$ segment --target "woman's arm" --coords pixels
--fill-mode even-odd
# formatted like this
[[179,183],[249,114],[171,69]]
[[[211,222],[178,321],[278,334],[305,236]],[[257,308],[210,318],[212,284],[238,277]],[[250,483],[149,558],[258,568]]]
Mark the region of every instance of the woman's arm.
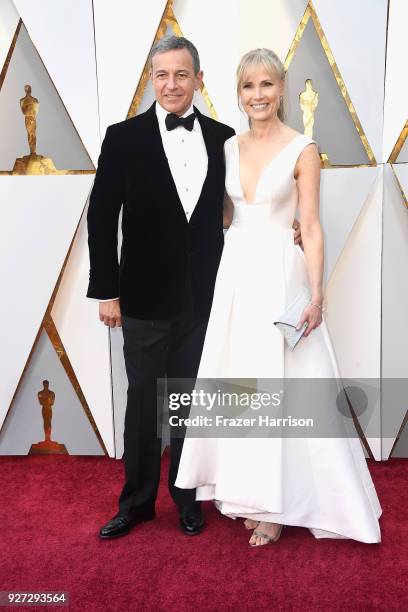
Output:
[[[322,305],[323,297],[324,240],[319,215],[320,183],[320,175],[321,163],[317,148],[314,144],[305,148],[299,157],[295,169],[295,177],[297,184],[302,234],[302,239],[312,295],[311,304]],[[318,326],[321,321],[321,309],[315,306],[310,306],[306,308],[299,326],[306,320],[308,321],[308,328],[304,335],[307,336],[313,328]]]
[[224,229],[228,229],[232,222],[234,206],[232,201],[226,192],[224,193],[223,214],[223,227]]

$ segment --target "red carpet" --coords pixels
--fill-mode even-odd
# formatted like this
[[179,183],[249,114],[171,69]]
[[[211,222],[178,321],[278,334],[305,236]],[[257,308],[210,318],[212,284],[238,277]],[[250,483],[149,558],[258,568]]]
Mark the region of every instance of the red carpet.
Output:
[[[407,486],[408,461],[396,459],[381,463],[370,461],[369,465],[383,508],[381,522],[383,543],[368,545],[346,540],[315,540],[307,529],[287,527],[278,543],[253,550],[247,544],[249,537],[242,524],[220,516],[209,502],[205,505],[208,528],[200,536],[188,537],[177,530],[177,515],[166,489],[167,459],[163,459],[163,476],[158,503],[158,519],[134,530],[129,536],[112,541],[98,541],[98,527],[116,513],[116,499],[122,484],[122,465],[119,461],[103,458],[53,456],[49,457],[0,457],[0,464],[0,590],[36,591],[41,590],[70,592],[70,610],[85,612],[153,610],[302,610],[408,610],[406,594],[408,555]],[[51,608],[25,606],[19,610],[43,610]]]

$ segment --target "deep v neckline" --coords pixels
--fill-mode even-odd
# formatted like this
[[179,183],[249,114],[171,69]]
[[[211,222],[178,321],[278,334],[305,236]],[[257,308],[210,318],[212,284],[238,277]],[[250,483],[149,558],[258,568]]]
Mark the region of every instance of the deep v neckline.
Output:
[[237,158],[238,162],[238,180],[241,193],[246,205],[254,205],[256,199],[258,188],[260,182],[267,170],[274,161],[295,141],[303,134],[297,134],[294,138],[285,145],[265,166],[261,172],[256,182],[252,201],[250,202],[246,199],[242,185],[241,178],[240,150],[240,148],[237,135],[235,139],[236,141]]

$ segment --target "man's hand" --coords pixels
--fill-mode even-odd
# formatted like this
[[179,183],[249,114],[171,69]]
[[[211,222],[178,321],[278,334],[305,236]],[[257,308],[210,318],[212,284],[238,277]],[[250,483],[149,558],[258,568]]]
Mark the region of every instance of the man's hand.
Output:
[[301,234],[301,230],[299,221],[295,219],[293,223],[292,227],[295,231],[294,236],[294,241],[295,245],[299,245],[302,250],[303,250],[303,246]]
[[115,299],[110,301],[100,302],[99,305],[99,316],[100,320],[106,325],[113,328],[117,326],[120,327],[122,324],[121,318],[120,303],[119,299]]

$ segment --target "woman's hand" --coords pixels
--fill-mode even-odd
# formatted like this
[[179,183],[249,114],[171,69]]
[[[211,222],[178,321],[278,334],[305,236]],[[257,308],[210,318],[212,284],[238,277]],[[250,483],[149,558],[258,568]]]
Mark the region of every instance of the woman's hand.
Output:
[[295,219],[292,225],[292,229],[294,230],[294,244],[297,245],[303,250],[303,245],[301,233],[301,226],[300,222],[296,219]]
[[306,337],[310,334],[312,330],[316,328],[321,324],[322,320],[322,309],[313,303],[310,303],[304,310],[298,324],[295,329],[299,330],[306,321],[307,323],[307,327],[303,335]]
[[225,191],[224,195],[223,212],[223,227],[224,229],[228,229],[232,223],[234,208],[233,202]]

